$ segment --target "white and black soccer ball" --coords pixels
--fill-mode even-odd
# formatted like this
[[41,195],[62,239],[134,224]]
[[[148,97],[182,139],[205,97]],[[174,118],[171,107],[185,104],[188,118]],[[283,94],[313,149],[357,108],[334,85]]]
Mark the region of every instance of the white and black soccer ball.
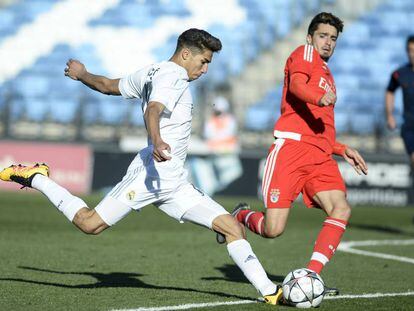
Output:
[[308,269],[303,268],[301,269],[297,269],[293,271],[288,273],[283,282],[283,297],[287,303],[298,308],[305,308],[318,307],[321,303],[323,299],[325,286],[323,281],[321,277],[316,273]]

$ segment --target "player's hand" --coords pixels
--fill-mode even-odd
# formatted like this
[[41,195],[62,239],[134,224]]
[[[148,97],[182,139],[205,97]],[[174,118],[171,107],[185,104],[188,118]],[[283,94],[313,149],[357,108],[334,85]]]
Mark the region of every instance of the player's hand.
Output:
[[327,91],[319,101],[318,105],[322,107],[325,106],[333,105],[335,104],[337,99],[336,94],[331,91]]
[[171,159],[171,155],[170,154],[171,150],[170,146],[166,143],[164,141],[160,140],[159,142],[155,143],[154,144],[153,155],[154,159],[158,162],[163,162]]
[[358,151],[349,147],[347,147],[343,156],[346,161],[352,166],[359,175],[363,175],[361,174],[367,175],[368,173],[368,168],[363,158],[359,153]]
[[66,64],[66,68],[64,70],[64,75],[74,80],[81,80],[81,77],[87,72],[85,67],[84,64],[83,64],[77,60],[71,59],[70,58]]
[[396,127],[396,121],[393,115],[389,115],[391,116],[387,116],[387,125],[390,130],[394,130]]

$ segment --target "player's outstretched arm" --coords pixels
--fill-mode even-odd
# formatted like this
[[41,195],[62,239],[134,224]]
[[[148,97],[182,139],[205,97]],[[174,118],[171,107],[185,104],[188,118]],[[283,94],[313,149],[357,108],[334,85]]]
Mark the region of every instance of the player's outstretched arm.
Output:
[[352,148],[348,147],[345,150],[344,158],[355,170],[359,175],[363,175],[361,174],[367,175],[368,173],[368,168],[363,158],[359,153],[358,151]]
[[387,91],[386,90],[385,99],[385,109],[386,115],[387,125],[390,130],[394,130],[396,127],[396,123],[395,119],[393,115],[394,108],[395,96],[393,92]]
[[152,101],[148,103],[147,107],[144,114],[144,118],[148,134],[153,144],[153,154],[154,158],[157,162],[161,162],[166,161],[171,159],[170,153],[171,149],[169,145],[163,141],[160,135],[160,126],[159,128],[160,115],[166,107],[162,103]]
[[107,95],[121,95],[119,88],[119,79],[110,79],[106,77],[92,74],[88,72],[83,64],[77,60],[71,59],[66,63],[66,67],[64,71],[64,75],[74,80],[80,81],[87,86],[92,89]]
[[339,143],[341,142],[336,141],[333,149],[333,153],[337,155],[342,156],[355,170],[359,175],[363,174],[367,175],[368,173],[368,168],[365,161],[358,151],[344,144]]

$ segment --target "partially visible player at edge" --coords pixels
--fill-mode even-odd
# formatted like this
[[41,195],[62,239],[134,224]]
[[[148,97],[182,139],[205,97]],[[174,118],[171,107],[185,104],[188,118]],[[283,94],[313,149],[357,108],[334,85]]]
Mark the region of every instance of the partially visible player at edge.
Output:
[[[397,89],[401,87],[403,96],[403,121],[400,134],[403,140],[406,151],[410,159],[411,165],[411,174],[414,175],[414,35],[410,35],[406,41],[406,50],[409,62],[395,70],[392,74],[385,94],[385,110],[387,125],[390,130],[395,130],[397,127],[397,123],[394,117],[395,93]],[[412,182],[410,191],[409,192],[409,201],[414,201],[414,182]]]
[[192,109],[193,103],[188,83],[206,73],[214,52],[220,51],[222,47],[221,41],[203,30],[189,29],[179,36],[175,53],[170,60],[147,66],[121,79],[111,79],[89,73],[83,64],[76,60],[68,60],[65,75],[84,84],[94,90],[108,95],[121,95],[126,98],[141,98],[148,137],[148,146],[140,151],[130,165],[125,176],[94,209],[89,209],[84,201],[74,196],[49,178],[49,168],[45,165],[37,165],[29,167],[15,165],[5,169],[0,174],[0,178],[5,181],[14,181],[42,192],[74,225],[87,234],[97,234],[115,224],[133,210],[139,210],[148,204],[153,204],[170,216],[178,220],[187,221],[204,226],[224,235],[227,242],[227,248],[230,256],[248,279],[263,296],[265,301],[270,304],[277,304],[281,296],[281,287],[270,281],[248,242],[244,238],[244,230],[234,218],[222,207],[187,181],[187,173],[184,166],[191,129]]
[[[266,209],[264,213],[251,211],[247,205],[240,204],[233,212],[236,219],[255,233],[267,238],[274,238],[280,236],[285,228],[292,203],[301,192],[307,208],[314,207],[321,208],[327,215],[316,241],[311,259],[307,268],[319,273],[334,254],[348,223],[351,213],[351,208],[346,199],[346,188],[336,162],[331,154],[341,155],[359,174],[367,174],[367,167],[364,160],[357,151],[335,140],[334,111],[336,99],[336,90],[334,80],[327,63],[334,52],[339,33],[343,28],[343,22],[331,13],[322,12],[316,15],[310,23],[306,40],[307,44],[298,47],[289,57],[286,63],[284,85],[281,107],[281,116],[276,122],[274,129],[275,142],[270,148],[266,161],[262,186],[263,197]],[[217,240],[221,243],[222,237],[218,235]]]

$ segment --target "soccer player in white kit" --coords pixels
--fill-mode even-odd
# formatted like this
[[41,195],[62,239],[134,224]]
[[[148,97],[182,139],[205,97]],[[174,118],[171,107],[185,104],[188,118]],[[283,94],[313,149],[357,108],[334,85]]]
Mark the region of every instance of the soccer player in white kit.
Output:
[[270,281],[248,242],[244,237],[243,227],[220,205],[187,181],[187,173],[184,166],[190,136],[193,105],[188,83],[206,73],[214,52],[221,51],[221,41],[205,31],[193,28],[184,32],[179,36],[174,54],[169,61],[165,61],[147,66],[126,77],[119,79],[111,79],[89,73],[83,64],[76,60],[68,60],[65,75],[86,85],[92,89],[108,95],[121,95],[127,99],[137,98],[141,100],[148,137],[148,146],[139,152],[129,166],[123,178],[94,209],[89,209],[83,200],[73,195],[49,178],[49,168],[44,164],[37,164],[31,167],[13,165],[0,172],[0,180],[13,181],[40,191],[78,228],[88,234],[98,234],[119,221],[133,210],[139,210],[152,203],[171,217],[180,221],[188,221],[206,227],[224,235],[226,240],[229,254],[247,278],[263,296],[266,303],[277,304],[281,296],[281,288]]

